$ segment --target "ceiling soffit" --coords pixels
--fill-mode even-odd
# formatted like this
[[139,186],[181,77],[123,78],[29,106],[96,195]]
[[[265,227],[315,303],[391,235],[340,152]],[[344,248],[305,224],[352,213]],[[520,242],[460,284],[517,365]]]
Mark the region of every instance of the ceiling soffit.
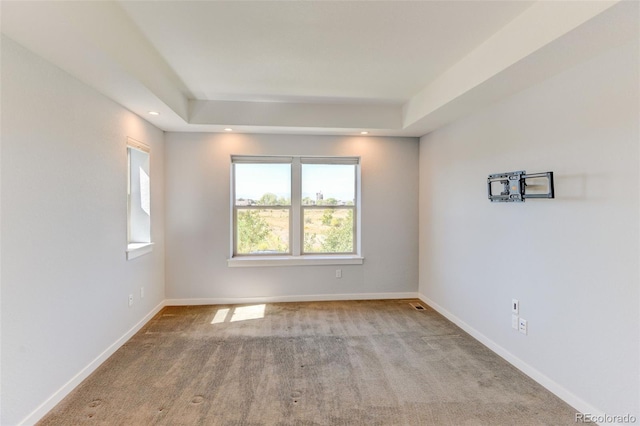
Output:
[[[345,87],[333,93],[322,85],[341,75],[335,69],[328,80],[319,80],[319,88],[312,87],[313,77],[296,90],[295,85],[271,91],[249,86],[251,90],[241,92],[228,85],[226,94],[220,92],[224,89],[193,77],[190,73],[166,59],[177,46],[154,44],[155,37],[146,25],[136,25],[137,14],[130,15],[137,2],[2,2],[2,32],[165,131],[223,131],[224,127],[235,126],[239,131],[266,133],[355,134],[368,129],[372,135],[420,136],[488,104],[526,88],[606,49],[638,36],[638,4],[634,2],[537,2],[498,28],[470,51],[457,47],[459,58],[446,57],[439,65],[451,63],[446,69],[431,68],[424,73],[429,78],[416,88],[415,75],[407,74],[413,82],[390,89],[398,73],[386,72],[388,85],[367,98],[364,90],[349,92]],[[301,23],[325,26],[333,2],[327,2],[319,15],[303,16]],[[322,61],[340,60],[340,51],[328,52]],[[372,20],[381,20],[385,15],[377,9],[368,10]],[[346,17],[353,18],[358,2],[346,2],[350,4]],[[260,31],[279,31],[277,27],[262,26]],[[182,2],[162,2],[178,8]],[[159,116],[148,116],[150,109],[160,112]],[[393,65],[392,54],[385,50],[388,61]],[[293,64],[287,72],[295,71],[301,64]],[[359,75],[346,71],[347,80]],[[229,58],[241,65],[241,56]],[[461,5],[485,2],[453,2]],[[207,83],[200,88],[194,81]],[[203,47],[200,41],[194,49]],[[342,25],[336,32],[345,31]],[[186,54],[193,48],[185,47]]]

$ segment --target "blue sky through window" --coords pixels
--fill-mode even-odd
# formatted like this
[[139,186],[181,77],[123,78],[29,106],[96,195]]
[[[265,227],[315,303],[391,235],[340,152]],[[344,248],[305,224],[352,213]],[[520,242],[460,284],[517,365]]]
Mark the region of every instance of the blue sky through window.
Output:
[[235,167],[236,199],[244,199],[259,200],[264,194],[269,193],[275,194],[279,197],[290,198],[291,182],[291,164],[251,164],[237,163]]
[[[272,193],[279,197],[290,198],[291,178],[291,164],[258,164],[236,163],[235,169],[236,199],[244,199],[259,200],[265,193]],[[324,199],[333,198],[343,202],[355,201],[355,174],[354,165],[322,164],[302,164],[302,198],[308,197],[316,201],[316,194],[322,192]]]
[[302,164],[302,198],[308,197],[314,200],[316,199],[316,193],[322,192],[324,200],[330,198],[334,198],[339,201],[350,202],[355,202],[355,178],[354,165],[341,165],[333,164],[329,165],[321,164]]

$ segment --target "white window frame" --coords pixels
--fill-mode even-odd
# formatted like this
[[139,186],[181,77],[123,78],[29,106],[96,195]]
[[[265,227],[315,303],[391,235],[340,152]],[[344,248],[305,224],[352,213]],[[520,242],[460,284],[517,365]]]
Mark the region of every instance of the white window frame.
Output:
[[[292,165],[293,157],[269,157],[247,156],[232,156],[232,166],[231,179],[232,183],[231,192],[231,212],[232,230],[231,253],[231,258],[242,257],[256,257],[254,256],[265,257],[274,256],[274,254],[241,254],[237,253],[237,235],[236,235],[238,211],[239,209],[235,202],[236,198],[235,191],[235,164],[287,164]],[[266,206],[262,205],[248,206],[241,206],[240,210],[257,210],[266,209],[289,210],[289,253],[278,253],[277,256],[289,256],[294,252],[293,247],[293,218],[294,212],[293,205],[294,201],[293,190],[291,190],[291,205],[272,205]],[[293,176],[291,176],[291,181],[290,185],[293,186]]]
[[[131,179],[132,173],[132,166],[131,151],[135,150],[146,154],[150,163],[151,154],[150,147],[143,143],[132,138],[127,138],[127,243],[126,256],[127,260],[131,260],[151,252],[153,245],[151,234],[151,218],[150,216],[148,224],[141,225],[138,223],[134,223],[135,219],[132,214],[132,194],[134,185],[140,186],[139,181],[135,182]],[[132,238],[132,229],[137,226],[149,226],[143,231],[149,238]],[[150,178],[151,168],[149,163],[148,173]]]
[[[231,227],[230,256],[227,266],[234,267],[254,266],[325,265],[363,264],[364,259],[361,252],[361,184],[360,157],[298,156],[261,156],[231,155],[230,184],[230,219]],[[289,238],[289,254],[258,254],[254,255],[236,254],[236,225],[235,166],[239,163],[273,163],[291,163],[291,196]],[[304,209],[313,207],[302,205],[302,164],[350,164],[355,166],[355,201],[353,206],[336,206],[336,208],[351,208],[354,212],[354,251],[350,253],[303,253],[303,246],[304,228],[303,215]],[[329,205],[316,208],[334,208]],[[274,208],[287,208],[287,206],[274,206]]]

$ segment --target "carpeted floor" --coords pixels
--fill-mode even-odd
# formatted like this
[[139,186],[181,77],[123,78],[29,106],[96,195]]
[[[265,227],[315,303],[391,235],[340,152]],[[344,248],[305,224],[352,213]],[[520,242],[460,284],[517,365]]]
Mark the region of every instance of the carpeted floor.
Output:
[[415,300],[387,300],[301,303],[280,303],[247,306],[233,305],[166,307],[44,418],[38,425],[346,425],[573,425],[576,411],[431,309],[415,310]]

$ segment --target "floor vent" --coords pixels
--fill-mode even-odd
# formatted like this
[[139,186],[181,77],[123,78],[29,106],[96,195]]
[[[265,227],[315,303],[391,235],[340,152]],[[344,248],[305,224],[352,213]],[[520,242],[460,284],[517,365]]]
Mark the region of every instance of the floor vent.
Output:
[[427,309],[422,305],[419,303],[413,302],[409,304],[416,310],[420,310],[422,311]]

